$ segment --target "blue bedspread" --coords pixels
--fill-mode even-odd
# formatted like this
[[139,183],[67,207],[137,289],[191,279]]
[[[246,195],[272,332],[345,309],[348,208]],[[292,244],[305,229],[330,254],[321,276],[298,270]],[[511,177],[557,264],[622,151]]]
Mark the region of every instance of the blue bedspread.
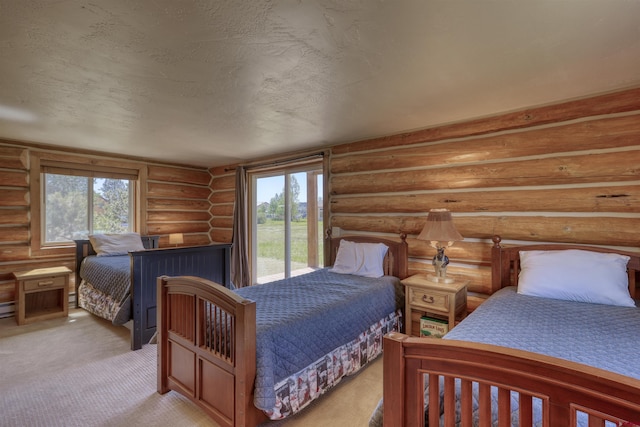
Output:
[[388,276],[376,279],[333,273],[326,269],[321,269],[314,272],[292,278],[236,290],[243,297],[256,301],[257,345],[257,366],[254,405],[263,410],[271,410],[276,404],[274,385],[279,381],[300,370],[336,348],[356,338],[371,325],[396,310],[402,303],[401,286],[397,278]]
[[559,300],[517,294],[515,287],[507,287],[495,293],[449,333],[444,338],[486,343],[540,353],[581,363],[640,379],[640,354],[638,347],[640,340],[640,309],[636,307],[624,307]]

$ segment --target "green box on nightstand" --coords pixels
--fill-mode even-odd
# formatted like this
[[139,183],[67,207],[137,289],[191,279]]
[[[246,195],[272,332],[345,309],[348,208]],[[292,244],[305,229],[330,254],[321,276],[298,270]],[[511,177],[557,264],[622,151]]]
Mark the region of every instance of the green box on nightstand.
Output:
[[448,322],[445,320],[424,316],[420,320],[420,337],[432,337],[441,338],[447,333],[449,329]]

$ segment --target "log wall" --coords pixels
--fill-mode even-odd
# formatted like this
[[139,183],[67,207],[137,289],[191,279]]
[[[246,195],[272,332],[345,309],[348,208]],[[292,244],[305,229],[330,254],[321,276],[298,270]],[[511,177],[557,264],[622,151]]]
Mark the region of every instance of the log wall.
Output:
[[[465,239],[447,250],[452,261],[449,272],[469,281],[471,309],[478,305],[488,293],[490,281],[490,237],[499,233],[506,244],[522,242],[568,242],[612,246],[639,252],[640,231],[640,87],[629,90],[390,136],[333,146],[328,163],[329,198],[327,204],[330,226],[338,233],[377,234],[392,238],[403,232],[409,235],[410,273],[429,271],[434,250],[417,238],[430,208],[448,208],[453,212],[454,222]],[[129,166],[142,165],[141,233],[161,234],[161,246],[168,246],[168,233],[184,232],[186,245],[231,241],[235,182],[235,165],[206,169],[161,164],[140,159],[125,159],[97,153],[80,154],[48,149],[62,157],[86,156],[93,164],[101,159]],[[71,248],[51,256],[31,254],[31,197],[29,188],[30,152],[44,148],[0,139],[0,304],[14,300],[10,271],[56,265],[74,267]]]
[[[465,238],[446,251],[452,262],[447,272],[469,281],[470,309],[474,308],[486,298],[490,288],[490,251],[492,234],[501,234],[504,243],[537,242],[569,242],[617,247],[638,252],[640,243],[640,88],[628,90],[426,129],[419,131],[339,145],[332,148],[329,172],[329,201],[330,225],[341,234],[357,233],[385,235],[391,237],[404,233],[409,235],[410,274],[432,271],[430,261],[435,251],[428,243],[416,239],[425,222],[428,211],[433,208],[447,208],[452,211],[456,227]],[[214,194],[221,203],[232,205],[234,180],[223,172],[231,168],[212,169]],[[211,233],[218,238],[230,237],[230,231],[222,225]]]
[[[125,159],[98,153],[86,153],[80,154],[0,139],[0,317],[14,312],[11,304],[14,300],[14,283],[11,271],[53,266],[66,266],[75,272],[75,247],[66,247],[46,252],[32,250],[32,222],[39,220],[30,189],[30,169],[32,156],[36,153],[61,161],[82,162],[89,164],[122,167],[139,170],[140,192],[140,233],[160,235],[160,247],[168,246],[168,233],[184,233],[184,246],[206,244],[210,243],[209,233],[211,218],[209,197],[211,176],[207,169],[157,163],[138,159]],[[73,279],[70,291],[74,289]]]
[[211,222],[210,237],[213,242],[231,243],[232,239],[233,216],[235,199],[235,169],[236,165],[209,169],[212,176],[212,192],[210,197],[212,218]]

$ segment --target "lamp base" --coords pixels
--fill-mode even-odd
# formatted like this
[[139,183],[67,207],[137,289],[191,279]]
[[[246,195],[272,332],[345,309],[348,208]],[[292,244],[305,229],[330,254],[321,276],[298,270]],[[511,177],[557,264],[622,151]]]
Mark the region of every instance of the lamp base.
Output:
[[445,277],[444,278],[436,276],[437,275],[432,274],[428,274],[427,276],[428,280],[429,280],[436,283],[440,283],[449,284],[454,282],[455,281],[453,278],[449,278]]

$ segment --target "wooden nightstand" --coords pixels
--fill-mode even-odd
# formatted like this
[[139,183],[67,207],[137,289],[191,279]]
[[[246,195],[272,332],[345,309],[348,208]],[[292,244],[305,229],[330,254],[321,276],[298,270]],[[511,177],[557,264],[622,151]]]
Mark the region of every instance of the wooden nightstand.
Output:
[[467,281],[455,281],[449,284],[433,282],[424,274],[416,274],[401,281],[405,288],[406,334],[419,337],[419,318],[424,315],[447,319],[450,331],[455,325],[456,317],[465,318],[467,310]]
[[15,291],[16,305],[16,322],[20,325],[39,320],[68,316],[69,282],[71,270],[66,267],[50,267],[12,273],[16,279]]

